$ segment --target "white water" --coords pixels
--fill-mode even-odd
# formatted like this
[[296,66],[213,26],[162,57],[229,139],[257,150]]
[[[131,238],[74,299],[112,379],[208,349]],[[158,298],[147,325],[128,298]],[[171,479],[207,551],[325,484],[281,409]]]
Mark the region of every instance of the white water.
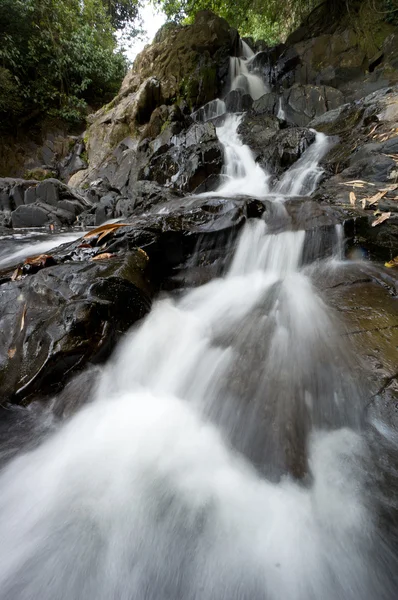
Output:
[[225,102],[219,99],[216,99],[209,102],[205,105],[193,113],[191,115],[194,120],[204,121],[205,122],[211,119],[221,116],[226,113],[226,109]]
[[269,92],[269,89],[263,81],[260,76],[250,73],[245,58],[234,57],[230,57],[230,81],[231,79],[230,90],[241,89],[252,96],[253,100],[256,100],[268,92]]
[[18,250],[9,252],[8,247],[13,245],[13,241],[12,238],[8,244],[7,239],[3,240],[4,250],[0,251],[0,268],[4,268],[15,264],[30,256],[36,256],[56,247],[61,244],[71,242],[83,236],[85,232],[80,232],[74,234],[46,235],[47,239],[42,241],[34,242],[30,242],[27,233],[26,236],[26,240],[20,237],[18,240]]
[[310,145],[300,158],[284,175],[275,188],[275,193],[288,196],[311,195],[315,190],[322,174],[323,170],[318,164],[331,147],[331,140],[323,133],[316,132],[316,138],[314,143]]
[[[317,294],[301,263],[306,234],[302,231],[269,235],[263,220],[246,224],[227,274],[179,298],[159,300],[146,320],[123,341],[102,377],[96,398],[38,448],[13,460],[0,474],[0,600],[396,600],[396,562],[379,528],[376,504],[368,478],[369,448],[360,427],[363,399],[347,339],[341,340],[341,326]],[[269,193],[268,178],[236,134],[240,118],[231,114],[217,131],[225,149],[227,182],[219,195],[248,194],[259,197]],[[280,194],[308,193],[319,177],[318,161],[328,142],[318,134],[316,141],[282,180]],[[208,114],[218,113],[220,105],[215,102]]]
[[277,117],[280,118],[278,119],[284,120],[286,119],[286,115],[284,110],[283,107],[282,101],[282,97],[279,98]]
[[224,160],[225,166],[223,172],[228,179],[213,195],[230,196],[241,195],[264,196],[269,193],[269,185],[268,187],[269,176],[254,159],[253,154],[249,147],[243,144],[237,132],[238,127],[242,117],[238,115],[228,115],[223,125],[217,129],[217,135],[224,148]]
[[247,43],[243,40],[242,39],[240,40],[242,51],[243,58],[250,59],[255,56],[255,54],[251,49]]
[[[117,599],[222,600],[373,600],[377,597],[389,598],[387,583],[380,584],[377,577],[386,557],[379,543],[376,525],[366,506],[366,490],[361,462],[366,456],[366,445],[358,432],[340,426],[340,421],[356,426],[357,407],[352,393],[337,358],[345,355],[327,311],[299,267],[304,232],[268,236],[261,220],[245,228],[228,275],[191,292],[177,302],[161,300],[139,329],[127,337],[103,377],[97,399],[39,448],[14,460],[0,475],[0,587],[3,600],[102,600]],[[314,481],[307,489],[280,475],[298,468],[309,469]],[[258,465],[260,457],[265,475],[269,471],[280,483],[273,483],[255,473],[250,461]],[[286,425],[290,417],[304,425],[296,440]],[[314,361],[325,360],[325,372],[313,382]]]

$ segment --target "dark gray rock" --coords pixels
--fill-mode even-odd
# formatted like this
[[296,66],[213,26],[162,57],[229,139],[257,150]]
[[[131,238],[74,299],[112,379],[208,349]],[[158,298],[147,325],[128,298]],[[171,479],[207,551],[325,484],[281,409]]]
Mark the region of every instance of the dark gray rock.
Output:
[[275,135],[280,129],[280,121],[274,116],[266,113],[258,114],[253,114],[252,110],[251,112],[245,114],[240,123],[237,131],[241,138],[243,143],[250,146],[256,156],[260,156],[264,149],[264,146],[268,146]]
[[12,212],[12,228],[35,227],[42,227],[50,222],[49,217],[49,213],[43,207],[32,204],[20,206]]
[[253,100],[251,96],[243,90],[239,89],[236,89],[229,92],[225,98],[226,111],[232,113],[239,112],[249,111],[253,103]]
[[307,126],[311,120],[329,111],[339,107],[344,103],[344,98],[342,92],[332,87],[324,86],[300,85],[297,84],[283,93],[283,101],[287,121],[298,126]]
[[87,261],[62,264],[43,269],[18,281],[11,281],[0,285],[0,305],[8,310],[0,310],[0,383],[4,400],[16,403],[25,403],[36,394],[48,394],[58,391],[70,375],[81,369],[88,363],[97,363],[105,359],[122,333],[147,312],[150,306],[150,293],[145,275],[147,260],[144,253],[133,251],[123,258],[119,257],[95,262]]
[[159,156],[154,156],[145,167],[141,169],[138,178],[143,180],[154,181],[161,185],[166,185],[174,189],[187,192],[191,192],[201,184],[208,176],[221,173],[223,165],[223,152],[221,144],[217,141],[209,141],[186,147],[182,146],[175,146]]

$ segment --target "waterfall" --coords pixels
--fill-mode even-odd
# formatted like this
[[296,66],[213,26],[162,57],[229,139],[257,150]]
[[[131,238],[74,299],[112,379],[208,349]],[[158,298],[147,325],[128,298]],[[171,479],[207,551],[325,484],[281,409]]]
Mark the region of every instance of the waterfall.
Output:
[[238,127],[242,117],[238,115],[227,115],[224,123],[221,127],[217,128],[217,134],[220,141],[224,147],[224,171],[227,181],[217,190],[216,195],[227,196],[243,195],[264,196],[269,193],[269,185],[268,187],[269,176],[254,159],[253,154],[249,147],[243,144],[237,132]]
[[280,97],[279,100],[278,104],[278,108],[277,117],[282,120],[284,120],[286,119],[286,115],[284,110],[283,107],[282,101],[282,97]]
[[[369,473],[374,469],[368,431],[363,426],[364,394],[358,365],[342,324],[315,289],[311,266],[304,264],[308,231],[288,231],[271,234],[264,220],[252,219],[243,226],[224,275],[177,297],[158,297],[149,315],[126,335],[102,371],[94,397],[70,419],[57,427],[39,446],[18,455],[0,471],[0,600],[385,600],[396,600],[397,565],[383,521],[381,502]],[[274,187],[237,134],[242,115],[229,114],[216,130],[225,152],[225,182],[215,194],[221,196],[311,195],[322,173],[319,163],[329,148],[329,138],[317,132],[315,141]],[[232,90],[245,85],[254,98],[260,91],[260,79],[248,72],[249,48],[242,42],[243,58],[231,58]],[[225,104],[217,99],[194,115],[202,121],[225,113]],[[336,227],[336,260],[319,262],[323,275],[343,257],[342,227]]]
[[256,100],[269,91],[269,89],[263,81],[260,76],[250,73],[247,64],[246,59],[241,57],[230,57],[230,89],[233,90],[240,89],[252,96],[253,100]]
[[[379,543],[369,510],[362,462],[366,459],[365,443],[358,431],[358,398],[349,376],[345,344],[341,345],[335,324],[299,264],[304,240],[303,232],[269,236],[263,221],[249,223],[241,235],[231,268],[224,278],[215,280],[185,295],[181,300],[161,299],[141,326],[127,336],[103,376],[96,399],[35,450],[17,458],[0,474],[0,587],[4,600],[108,600],[112,598],[263,600],[373,600],[377,597],[390,598],[383,570],[387,549]],[[287,470],[302,477],[309,473],[312,483],[303,486],[280,476]],[[301,425],[297,431],[290,429],[291,421]]]
[[318,164],[331,147],[331,140],[323,133],[316,132],[316,138],[314,143],[310,145],[297,162],[285,173],[280,181],[276,186],[275,193],[288,196],[311,195],[315,190],[324,170]]

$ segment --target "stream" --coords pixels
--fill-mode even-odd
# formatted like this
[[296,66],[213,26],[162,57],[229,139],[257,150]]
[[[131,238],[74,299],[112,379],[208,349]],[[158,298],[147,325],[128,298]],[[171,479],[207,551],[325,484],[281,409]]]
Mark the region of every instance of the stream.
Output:
[[[126,335],[97,378],[94,398],[61,426],[53,421],[50,408],[31,411],[27,437],[36,435],[38,441],[5,462],[0,475],[0,600],[396,600],[398,587],[396,524],[388,516],[388,467],[374,457],[396,450],[396,434],[364,415],[369,400],[361,367],[344,331],[344,325],[317,291],[316,278],[344,267],[341,232],[337,226],[330,254],[313,263],[303,259],[307,242],[305,231],[271,232],[263,219],[250,219],[241,232],[224,275],[178,296],[158,298],[149,315]],[[298,161],[274,185],[236,133],[242,115],[229,113],[216,131],[225,154],[224,179],[218,190],[206,194],[225,198],[244,195],[271,199],[284,211],[283,202],[289,197],[313,193],[323,172],[319,164],[329,147],[329,139],[320,133]],[[1,266],[81,236],[76,232],[55,237],[44,233],[14,235],[0,255]],[[251,54],[243,47],[243,57],[233,59],[231,89],[243,87],[255,97],[264,93],[260,78],[249,73]],[[0,432],[0,452],[7,457],[7,436]],[[205,118],[223,115],[221,100]]]

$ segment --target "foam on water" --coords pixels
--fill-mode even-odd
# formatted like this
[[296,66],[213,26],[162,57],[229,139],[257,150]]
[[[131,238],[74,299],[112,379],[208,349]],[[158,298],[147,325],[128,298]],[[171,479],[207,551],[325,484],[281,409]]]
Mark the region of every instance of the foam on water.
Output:
[[[371,600],[390,597],[389,580],[379,577],[390,556],[380,540],[375,521],[367,506],[365,473],[366,445],[355,425],[355,397],[345,404],[339,379],[332,379],[334,388],[327,399],[320,383],[310,391],[306,371],[313,360],[325,358],[324,369],[332,371],[339,349],[327,310],[299,268],[303,232],[268,236],[263,222],[250,223],[242,234],[229,274],[189,293],[179,301],[161,300],[138,330],[128,335],[104,374],[96,400],[81,411],[39,448],[13,460],[0,476],[0,587],[3,600],[95,600],[122,599],[281,600]],[[276,464],[266,439],[275,427],[284,443],[279,448],[282,465],[286,445],[303,450],[311,483],[305,487],[281,475],[271,480],[255,471],[246,433],[249,427],[252,446],[261,439]],[[280,427],[279,413],[289,418],[289,402],[296,418],[306,408],[305,443],[297,446],[291,432]],[[241,407],[237,413],[235,399],[249,367],[255,372],[262,363],[262,377],[251,380],[248,397],[240,396]],[[277,386],[294,385],[297,397],[281,396]],[[262,417],[262,408],[271,407],[274,417],[268,429]],[[268,319],[274,323],[265,336],[262,326]],[[249,401],[260,393],[261,404]],[[239,346],[247,338],[253,348]],[[340,427],[341,419],[353,428]],[[269,347],[270,355],[264,359],[263,351]],[[274,395],[283,406],[275,406]],[[249,350],[249,364],[243,360]]]

